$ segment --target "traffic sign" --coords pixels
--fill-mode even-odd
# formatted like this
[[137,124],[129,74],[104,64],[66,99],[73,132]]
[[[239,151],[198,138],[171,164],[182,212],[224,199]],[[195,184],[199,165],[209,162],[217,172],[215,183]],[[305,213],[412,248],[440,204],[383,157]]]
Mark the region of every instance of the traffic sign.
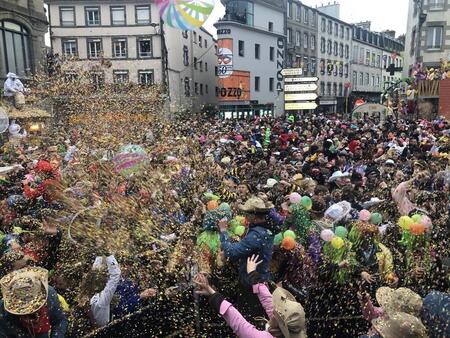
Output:
[[303,73],[302,68],[287,68],[282,70],[281,73],[284,76],[301,76]]
[[295,78],[285,78],[284,81],[287,82],[291,83],[294,82],[316,82],[320,79],[317,77],[297,77]]
[[314,100],[319,96],[315,93],[300,93],[298,94],[285,94],[285,101],[310,101]]
[[305,84],[289,84],[284,86],[284,91],[287,92],[309,91],[316,91],[318,87],[316,83],[307,83]]
[[286,103],[285,106],[285,110],[301,110],[316,109],[318,106],[316,102],[302,102],[298,103]]

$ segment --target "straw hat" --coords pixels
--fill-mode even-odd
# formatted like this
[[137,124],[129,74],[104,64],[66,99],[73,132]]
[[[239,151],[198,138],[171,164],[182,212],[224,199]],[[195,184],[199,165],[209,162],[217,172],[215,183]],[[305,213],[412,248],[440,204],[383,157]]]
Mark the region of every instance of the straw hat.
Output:
[[306,327],[305,312],[301,304],[296,301],[294,296],[286,290],[279,287],[274,291],[272,296],[273,306],[273,314],[278,324],[279,328],[282,332],[285,338],[306,338]]
[[48,294],[48,272],[46,269],[35,267],[27,267],[13,272],[3,277],[0,281],[5,310],[10,313],[16,315],[28,315],[36,312],[46,303]]
[[351,209],[351,205],[349,202],[345,201],[341,201],[330,206],[325,212],[325,217],[331,219],[335,222],[341,221],[343,219],[350,213]]
[[388,313],[402,312],[410,314],[414,316],[419,316],[422,306],[423,302],[421,296],[411,290],[407,288],[401,287],[403,288],[394,289],[387,287],[380,287],[376,292],[376,298],[381,307]]
[[406,313],[401,312],[397,312],[389,316],[390,317],[384,316],[376,319],[372,321],[374,328],[380,333],[383,338],[426,338],[428,337],[426,329],[422,322],[418,318]]
[[249,199],[243,205],[239,205],[239,209],[244,212],[249,213],[268,213],[274,206],[273,204],[269,202],[264,202],[261,198],[255,197],[253,197]]

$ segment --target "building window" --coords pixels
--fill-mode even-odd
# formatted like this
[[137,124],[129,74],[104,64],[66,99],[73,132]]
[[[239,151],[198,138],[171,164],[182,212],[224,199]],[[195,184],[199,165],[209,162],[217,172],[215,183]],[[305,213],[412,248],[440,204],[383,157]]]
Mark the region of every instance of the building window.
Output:
[[287,30],[287,42],[290,44],[292,44],[292,30],[293,29],[289,28]]
[[190,96],[190,81],[188,77],[185,77],[184,82],[184,84],[185,96],[188,97]]
[[198,63],[200,72],[203,72],[203,61],[199,61]]
[[60,18],[60,22],[61,26],[74,26],[76,25],[75,12],[75,7],[59,7]]
[[194,69],[197,70],[198,68],[198,60],[195,56],[194,58]]
[[325,38],[321,38],[320,49],[321,53],[325,53],[326,49],[326,43]]
[[310,40],[310,44],[311,50],[315,50],[316,46],[316,42],[315,37],[314,35],[311,35]]
[[208,46],[207,40],[205,38],[204,40],[204,47],[207,48]]
[[344,65],[344,74],[345,78],[348,78],[349,72],[349,67],[348,63]]
[[205,86],[205,93],[208,94],[209,94],[209,88],[207,83]]
[[126,20],[125,7],[123,6],[112,6],[110,7],[111,13],[111,24],[114,25],[124,25],[126,24]]
[[299,47],[301,46],[301,33],[300,31],[296,31],[296,41],[295,45]]
[[361,71],[359,74],[359,79],[358,84],[361,86],[365,85],[364,84],[364,75]]
[[309,23],[309,11],[307,7],[305,7],[304,10],[304,23],[307,24]]
[[208,69],[208,64],[209,63],[205,62],[205,70],[207,73]]
[[375,86],[375,77],[376,76],[372,75],[372,81],[371,85],[374,86]]
[[292,2],[288,1],[287,4],[287,16],[288,18],[292,18]]
[[274,47],[270,47],[269,53],[269,57],[270,61],[274,61],[275,53],[275,49]]
[[187,46],[184,46],[183,49],[183,62],[184,66],[189,66],[189,51]]
[[327,96],[331,96],[331,83],[328,82],[327,85],[327,90],[326,92]]
[[328,21],[328,34],[332,35],[330,34],[332,34],[333,25],[331,21],[329,19]]
[[150,38],[139,38],[138,41],[138,52],[139,58],[149,58],[153,56],[152,45],[152,38],[148,37]]
[[154,71],[152,70],[139,70],[138,73],[138,78],[139,84],[147,86],[150,86],[154,84]]
[[135,6],[135,14],[136,24],[141,25],[147,25],[151,23],[151,15],[150,6],[146,5],[144,6]]
[[260,44],[255,44],[255,59],[260,59]]
[[[5,66],[5,70],[13,72],[20,76],[28,75],[32,68],[29,46],[30,46],[30,36],[25,27],[10,21],[5,20],[0,22],[0,45],[3,52],[0,55],[4,59],[0,59],[1,64]],[[8,46],[8,48],[3,49],[4,45]],[[6,75],[6,71],[2,75],[2,77]]]
[[336,42],[335,41],[333,45],[334,49],[333,47],[334,55],[337,56],[338,56],[338,43]]
[[127,39],[125,38],[116,38],[112,39],[112,45],[113,51],[112,49],[112,54],[114,58],[127,58]]
[[440,10],[444,9],[445,1],[443,0],[429,0],[429,9],[432,10]]
[[197,33],[195,32],[193,32],[193,43],[196,44],[197,44]]
[[102,40],[100,39],[89,39],[87,40],[88,48],[88,58],[97,58],[101,56],[102,54]]
[[358,78],[358,73],[355,71],[353,71],[352,80],[353,86],[356,87]]
[[443,29],[443,27],[437,26],[433,27],[428,27],[427,38],[427,48],[430,49],[441,49],[442,45]]
[[343,39],[344,39],[344,26],[342,25],[340,25],[339,29],[340,27],[340,38]]
[[366,55],[365,64],[368,65],[370,64],[370,51],[366,51]]
[[339,87],[338,91],[337,96],[343,96],[343,86],[341,82],[339,85]]
[[202,47],[202,43],[203,41],[201,35],[197,36],[199,37],[199,47]]
[[311,75],[316,75],[317,66],[316,63],[316,59],[312,58],[311,61]]
[[342,43],[340,44],[339,45],[339,56],[342,58],[344,55],[344,50],[343,52],[344,47]]
[[348,59],[349,57],[349,45],[345,45],[345,58]]
[[323,96],[325,95],[325,84],[322,80],[320,83],[320,95]]
[[98,7],[85,7],[86,19],[86,25],[89,26],[100,26],[101,22],[100,21],[100,8]]
[[183,30],[182,33],[182,37],[186,39],[188,38],[188,31],[187,30]]
[[114,70],[113,73],[113,77],[114,83],[119,84],[127,83],[129,80],[129,71],[127,70]]
[[369,73],[366,73],[365,76],[365,81],[364,83],[367,87],[369,84]]
[[309,45],[309,37],[307,33],[304,33],[303,40],[303,45],[304,49],[308,49]]
[[333,41],[329,40],[327,42],[327,52],[330,56],[332,53],[332,42]]
[[348,28],[346,28],[346,40],[349,40],[350,38],[350,29]]
[[195,95],[199,95],[199,87],[197,82],[195,82],[194,85],[194,91]]
[[301,6],[302,5],[298,4],[296,6],[296,19],[299,23],[300,22],[302,17],[301,13],[302,15],[301,10]]
[[239,56],[244,57],[245,55],[245,46],[244,41],[240,40],[238,42],[238,50]]
[[239,0],[237,1],[231,1],[227,3],[225,16],[224,19],[226,20],[233,21],[248,25],[253,27],[253,2],[246,0]]
[[321,31],[324,33],[326,30],[326,21],[323,17],[321,20]]
[[371,66],[374,67],[375,65],[375,60],[376,62],[375,58],[376,60],[375,53],[372,53],[371,58]]
[[66,39],[62,40],[62,46],[63,54],[67,56],[74,56],[78,55],[77,42],[77,40],[75,39]]
[[93,85],[95,89],[99,89],[103,88],[105,81],[105,79],[104,72],[93,72],[89,75],[91,75],[91,84]]
[[333,83],[333,96],[337,96],[337,83]]
[[203,95],[203,84],[200,84],[200,95]]
[[273,22],[269,22],[268,24],[268,28],[269,32],[273,32]]
[[260,91],[260,77],[256,76],[255,79],[255,91]]
[[313,27],[315,27],[316,19],[316,13],[314,12],[312,12],[311,25]]
[[337,38],[339,34],[339,27],[338,23],[334,23],[334,34]]
[[307,76],[308,74],[309,68],[310,66],[308,61],[308,57],[303,57],[303,64],[302,66],[304,75]]
[[272,92],[274,91],[274,78],[269,78],[269,91]]

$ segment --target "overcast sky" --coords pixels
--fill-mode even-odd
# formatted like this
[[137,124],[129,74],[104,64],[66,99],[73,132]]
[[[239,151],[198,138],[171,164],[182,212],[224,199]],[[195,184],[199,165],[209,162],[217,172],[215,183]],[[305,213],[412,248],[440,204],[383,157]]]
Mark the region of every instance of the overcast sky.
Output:
[[[379,31],[391,29],[396,31],[397,36],[406,32],[408,8],[408,0],[340,0],[340,14],[343,21],[350,23],[365,21],[371,21],[372,25],[371,29],[375,31]],[[205,28],[214,34],[215,30],[213,24],[224,15],[224,7],[219,1],[211,16],[205,24]],[[334,0],[302,0],[303,3],[312,7],[319,6],[322,4],[328,4],[328,2],[334,2]]]

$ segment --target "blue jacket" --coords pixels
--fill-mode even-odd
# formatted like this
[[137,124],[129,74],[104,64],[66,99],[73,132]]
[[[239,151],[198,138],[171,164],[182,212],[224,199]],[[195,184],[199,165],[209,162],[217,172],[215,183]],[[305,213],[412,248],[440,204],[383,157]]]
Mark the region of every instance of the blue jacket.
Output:
[[[56,292],[53,287],[49,286],[47,302],[49,317],[51,328],[51,334],[41,334],[32,338],[64,338],[68,325],[67,319],[62,309]],[[32,337],[21,325],[16,316],[9,313],[4,309],[3,300],[0,300],[0,337],[17,338],[27,338]]]
[[114,309],[113,312],[114,319],[119,319],[138,310],[142,303],[140,296],[139,286],[130,280],[122,278],[117,288],[115,293],[118,297],[118,303]]
[[240,281],[247,286],[252,286],[248,278],[246,268],[247,262],[247,258],[255,254],[259,255],[259,259],[263,261],[257,268],[262,280],[267,282],[270,278],[269,266],[272,256],[274,238],[271,232],[261,225],[250,227],[250,228],[246,236],[241,241],[234,243],[231,242],[229,237],[226,232],[221,233],[220,237],[221,241],[221,246],[226,257],[232,260],[239,260],[240,267],[239,268]]

